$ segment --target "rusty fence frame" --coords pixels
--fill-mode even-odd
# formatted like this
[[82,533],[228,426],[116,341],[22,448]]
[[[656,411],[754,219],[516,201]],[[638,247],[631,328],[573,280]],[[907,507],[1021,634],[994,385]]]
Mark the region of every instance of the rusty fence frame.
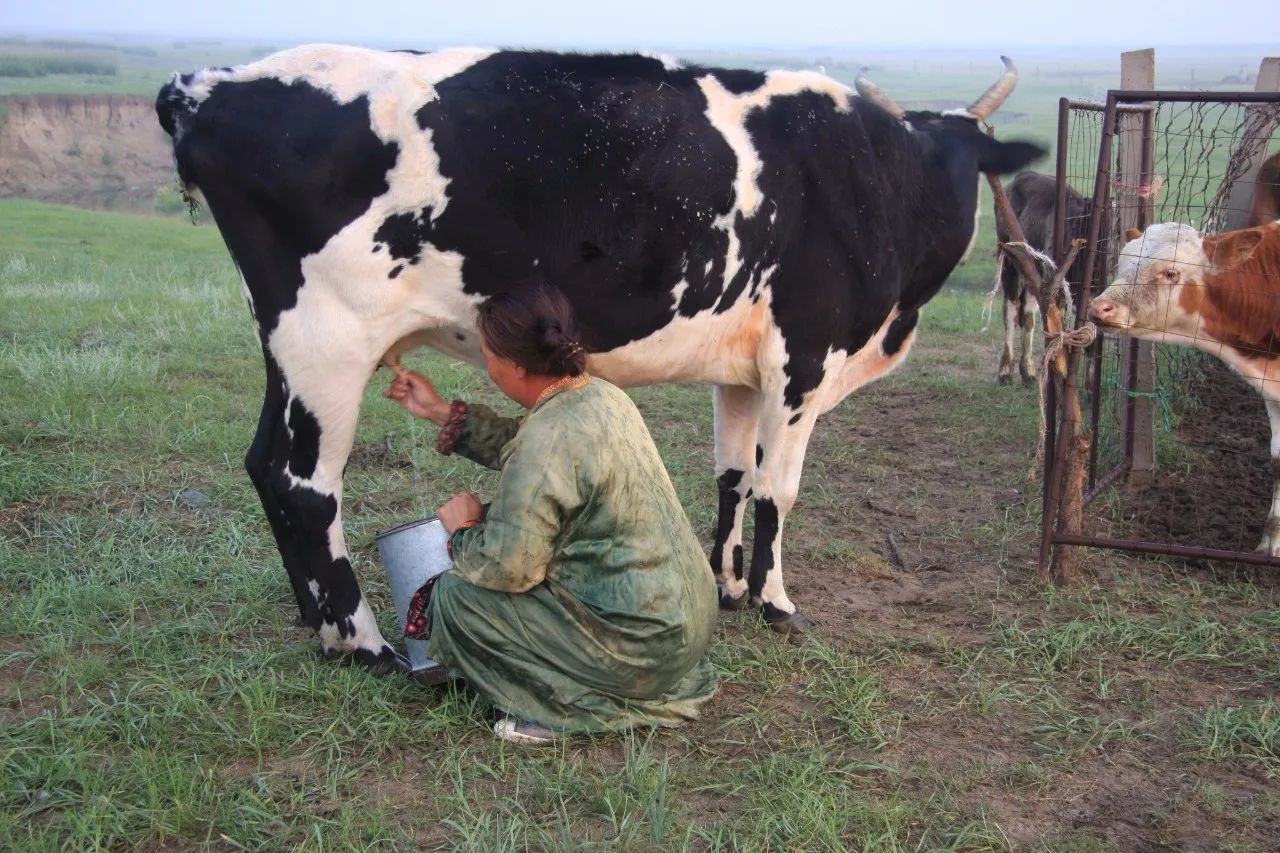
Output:
[[[1097,276],[1106,272],[1108,259],[1101,241],[1104,219],[1109,233],[1112,228],[1110,205],[1113,175],[1113,146],[1122,112],[1143,114],[1141,172],[1145,182],[1153,170],[1152,144],[1155,134],[1154,117],[1160,103],[1280,104],[1280,93],[1135,90],[1108,90],[1106,104],[1060,99],[1059,112],[1053,257],[1059,263],[1065,257],[1067,137],[1072,110],[1102,111],[1103,117],[1080,295],[1075,318],[1077,328],[1084,323]],[[1065,470],[1068,454],[1059,437],[1075,435],[1074,413],[1066,402],[1077,397],[1080,349],[1067,349],[1067,372],[1060,389],[1053,380],[1045,382],[1045,407],[1046,417],[1041,544],[1037,569],[1045,577],[1056,546],[1083,546],[1139,553],[1280,567],[1280,558],[1254,551],[1240,552],[1213,548],[1088,535],[1064,529],[1059,512],[1066,484]],[[1099,478],[1097,471],[1097,429],[1099,424],[1101,372],[1104,338],[1101,334],[1089,349],[1090,431],[1091,436],[1085,506],[1126,475],[1133,460],[1133,395],[1127,395],[1123,457],[1119,465]],[[1137,358],[1137,340],[1127,339],[1126,356],[1133,365]],[[1140,211],[1140,226],[1147,227],[1147,209]]]

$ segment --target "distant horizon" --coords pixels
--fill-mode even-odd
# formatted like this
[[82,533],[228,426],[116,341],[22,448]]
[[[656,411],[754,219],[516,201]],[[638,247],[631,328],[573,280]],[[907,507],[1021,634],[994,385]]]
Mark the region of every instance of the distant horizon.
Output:
[[91,42],[118,39],[141,43],[182,41],[192,46],[223,43],[244,46],[261,45],[279,41],[278,49],[305,43],[353,44],[383,49],[425,47],[471,46],[616,52],[662,50],[679,50],[718,53],[736,52],[781,53],[796,51],[829,52],[897,53],[911,51],[942,51],[948,54],[970,54],[995,57],[1013,49],[1018,55],[1049,54],[1061,57],[1153,48],[1160,52],[1183,54],[1200,53],[1254,53],[1260,57],[1280,56],[1280,45],[1266,42],[1214,43],[1119,43],[1095,42],[1086,46],[1025,42],[1013,48],[999,43],[950,43],[793,42],[739,43],[676,41],[653,44],[638,41],[535,41],[513,42],[491,41],[414,41],[383,37],[365,38],[315,37],[274,33],[243,34],[235,33],[130,32],[121,30],[15,29],[0,26],[0,39],[38,40],[55,38],[61,40]]
[[332,0],[263,4],[256,0],[220,0],[215,4],[177,4],[148,0],[114,3],[109,0],[44,0],[38,3],[8,3],[0,32],[44,37],[317,42],[416,46],[470,45],[618,50],[640,49],[789,51],[802,50],[917,51],[933,49],[998,50],[1009,52],[1153,47],[1166,50],[1260,50],[1269,55],[1280,53],[1280,19],[1273,0],[1234,0],[1230,15],[1206,15],[1203,0],[1166,0],[1154,11],[1118,7],[1110,0],[1076,0],[1069,4],[1039,7],[993,0],[926,0],[862,7],[825,0],[791,0],[784,4],[759,0],[648,0],[643,4],[602,4],[595,0],[552,0],[536,5],[523,0],[489,0],[481,4],[446,4],[420,0],[374,0],[361,4]]

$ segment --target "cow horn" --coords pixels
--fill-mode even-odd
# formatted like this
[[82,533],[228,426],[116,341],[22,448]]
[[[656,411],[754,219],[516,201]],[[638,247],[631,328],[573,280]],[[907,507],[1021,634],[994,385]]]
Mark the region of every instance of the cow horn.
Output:
[[861,97],[875,104],[888,112],[896,118],[901,119],[905,116],[905,111],[899,106],[879,87],[868,79],[861,71],[854,81],[855,89]]
[[979,121],[986,121],[1003,103],[1016,87],[1018,74],[1012,60],[1006,56],[1000,56],[1006,69],[995,83],[966,110],[969,115]]

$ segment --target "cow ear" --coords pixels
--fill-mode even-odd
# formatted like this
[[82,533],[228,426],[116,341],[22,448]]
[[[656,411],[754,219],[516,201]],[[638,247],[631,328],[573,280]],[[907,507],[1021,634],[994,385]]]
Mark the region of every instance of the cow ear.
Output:
[[1141,238],[1143,232],[1139,229],[1135,228],[1130,228],[1126,230],[1125,235],[1127,241],[1130,241]]
[[1021,141],[1001,142],[982,134],[978,134],[978,167],[980,172],[1001,175],[1008,174],[1022,170],[1032,162],[1043,157],[1047,150],[1036,144]]
[[1220,269],[1233,269],[1247,261],[1263,238],[1263,229],[1254,228],[1229,232],[1205,238],[1202,245],[1204,253],[1214,266]]

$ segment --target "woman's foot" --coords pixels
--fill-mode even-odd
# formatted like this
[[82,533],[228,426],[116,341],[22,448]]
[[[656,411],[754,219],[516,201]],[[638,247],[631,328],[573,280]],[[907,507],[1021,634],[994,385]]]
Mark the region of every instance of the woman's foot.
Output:
[[563,736],[538,723],[507,716],[495,722],[493,730],[498,739],[526,745],[545,745],[550,744]]

